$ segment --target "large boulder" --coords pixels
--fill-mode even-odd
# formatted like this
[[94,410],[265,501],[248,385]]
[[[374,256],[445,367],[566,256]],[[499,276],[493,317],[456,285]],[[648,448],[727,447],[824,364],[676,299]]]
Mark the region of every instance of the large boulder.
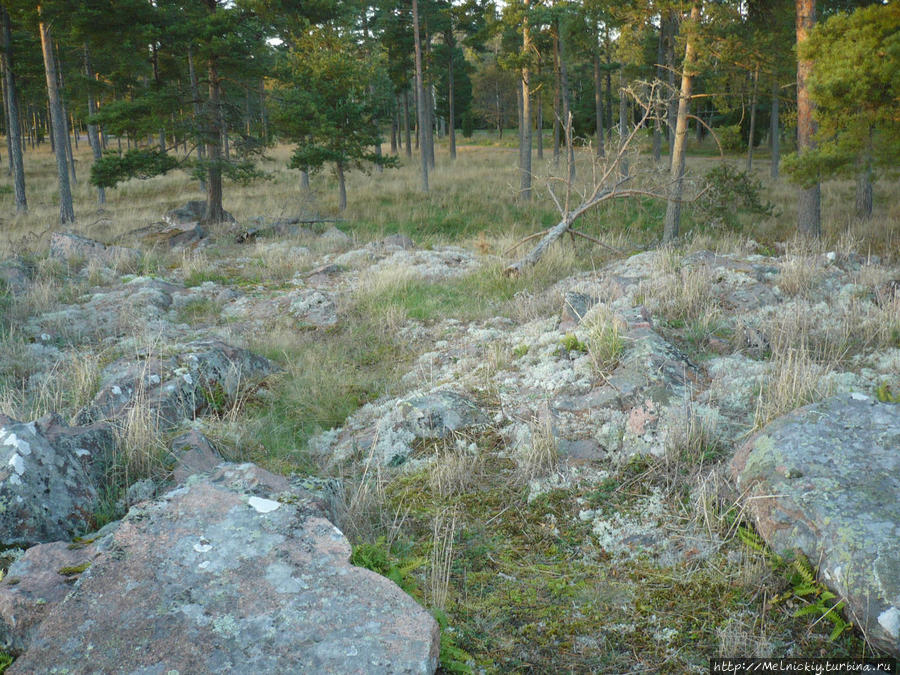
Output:
[[50,246],[50,257],[69,262],[75,260],[97,260],[107,265],[115,265],[124,262],[134,262],[139,259],[140,253],[133,249],[120,246],[112,246],[69,232],[56,232],[51,235]]
[[295,673],[433,673],[437,665],[440,632],[433,618],[390,580],[349,563],[351,548],[344,535],[327,520],[318,501],[295,490],[279,494],[279,479],[251,465],[223,465],[214,476],[193,481],[156,501],[133,508],[118,526],[95,544],[99,552],[62,602],[53,607],[32,636],[26,652],[7,670],[8,675],[57,672],[78,673]]
[[30,643],[33,635],[51,609],[68,595],[79,575],[88,568],[97,554],[96,547],[90,543],[71,544],[60,541],[32,546],[17,560],[12,564],[0,583],[0,648],[15,655],[24,652]]
[[0,415],[0,547],[21,546],[69,538],[89,528],[90,518],[98,503],[98,478],[114,447],[114,437],[109,428],[103,426],[69,427],[58,416],[48,415],[36,421],[24,423]]
[[740,488],[747,494],[747,503],[762,536],[777,552],[784,554],[799,549],[818,567],[826,582],[845,600],[851,617],[875,645],[895,655],[900,655],[900,405],[880,402],[855,392],[834,397],[797,410],[771,423],[741,448],[730,465]]
[[115,362],[104,369],[101,388],[91,403],[79,413],[78,418],[83,424],[108,419],[121,419],[136,405],[144,406],[149,418],[162,429],[171,428],[183,420],[189,420],[208,411],[225,412],[241,394],[277,369],[267,358],[211,338],[186,344],[175,356],[135,361],[126,359]]
[[[164,214],[163,221],[170,226],[183,229],[189,229],[187,227],[201,222],[206,214],[206,202],[201,200],[192,200],[179,207],[170,210]],[[228,211],[224,212],[226,221],[230,222],[234,222],[234,218]]]

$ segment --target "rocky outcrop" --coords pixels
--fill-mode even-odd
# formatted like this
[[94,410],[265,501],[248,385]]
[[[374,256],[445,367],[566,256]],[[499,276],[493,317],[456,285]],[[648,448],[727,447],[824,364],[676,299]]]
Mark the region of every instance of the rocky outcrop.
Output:
[[738,452],[731,463],[732,473],[747,497],[747,504],[764,539],[779,553],[788,554],[799,548],[818,568],[826,583],[846,601],[851,620],[858,623],[872,644],[900,656],[900,452],[900,405],[879,402],[862,394],[845,394],[801,408],[769,424]]
[[262,326],[271,325],[279,321],[288,321],[292,327],[330,327],[337,323],[337,309],[334,301],[329,294],[315,289],[303,287],[263,297],[242,296],[223,308],[223,316],[252,321]]
[[120,246],[109,246],[100,242],[69,232],[56,232],[51,235],[50,248],[50,257],[69,262],[76,260],[87,261],[94,259],[107,265],[114,266],[123,262],[133,262],[139,259],[140,253],[133,249]]
[[211,472],[224,460],[210,440],[203,434],[195,429],[175,437],[169,444],[171,454],[174,461],[173,478],[176,484],[184,484],[190,476]]
[[[173,227],[184,229],[188,226],[202,222],[206,212],[206,202],[199,200],[192,200],[179,207],[169,210],[163,217],[164,223]],[[234,222],[234,218],[229,212],[224,212],[225,221]]]
[[0,295],[7,292],[14,296],[23,295],[30,285],[32,276],[32,268],[19,258],[10,258],[0,262]]
[[315,672],[366,673],[433,673],[437,665],[440,631],[431,616],[388,579],[349,564],[350,546],[343,534],[324,517],[321,503],[294,488],[278,493],[285,480],[250,465],[223,465],[216,474],[172,491],[158,501],[135,507],[112,531],[94,544],[99,552],[62,602],[55,605],[31,636],[27,649],[6,673],[10,675],[53,672],[86,673],[180,672],[197,674],[231,672],[262,673]]
[[111,419],[121,419],[136,405],[141,406],[142,411],[158,428],[165,429],[209,411],[222,413],[227,410],[241,393],[247,391],[276,369],[268,359],[217,340],[201,340],[184,345],[174,356],[150,358],[142,361],[120,360],[106,367],[103,372],[101,388],[90,405],[79,413],[78,418],[82,423]]
[[70,593],[74,583],[82,572],[88,568],[97,554],[96,547],[89,543],[71,544],[57,541],[31,547],[17,560],[12,564],[0,583],[0,649],[13,654],[20,654],[26,650],[35,632],[50,611]]
[[91,515],[97,505],[99,479],[105,464],[113,450],[114,441],[112,432],[107,427],[69,427],[58,417],[49,415],[36,421],[24,423],[0,415],[0,547],[23,546],[69,538],[88,529]]

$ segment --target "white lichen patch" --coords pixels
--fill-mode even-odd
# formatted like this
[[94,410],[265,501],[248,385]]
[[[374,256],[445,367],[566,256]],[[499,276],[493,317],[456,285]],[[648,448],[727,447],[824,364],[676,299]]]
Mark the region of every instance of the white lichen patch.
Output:
[[251,496],[248,500],[248,504],[259,513],[264,514],[272,512],[279,508],[281,505],[279,502],[254,496]]
[[881,613],[878,618],[878,622],[887,633],[896,641],[900,636],[900,610],[895,607],[891,607],[891,608]]

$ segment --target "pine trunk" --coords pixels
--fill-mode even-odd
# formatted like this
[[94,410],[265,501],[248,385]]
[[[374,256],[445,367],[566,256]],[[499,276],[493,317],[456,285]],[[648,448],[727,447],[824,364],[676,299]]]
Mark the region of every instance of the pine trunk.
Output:
[[[665,41],[664,37],[665,31],[664,27],[665,23],[661,19],[659,33],[658,37],[657,52],[656,79],[661,82],[663,78],[663,73],[664,47]],[[654,162],[659,163],[661,159],[661,152],[663,129],[663,122],[657,117],[654,128],[652,147],[652,153]]]
[[596,154],[599,159],[605,156],[602,93],[602,79],[599,53],[595,52],[593,60],[594,72],[594,92],[595,114],[596,136]]
[[666,23],[667,27],[665,54],[669,88],[673,94],[668,97],[667,119],[670,166],[671,170],[676,134],[678,107],[674,94],[675,88],[675,40],[677,32],[677,18],[674,12],[670,12]]
[[770,126],[771,176],[774,180],[779,177],[780,147],[779,98],[779,89],[777,79],[773,78],[771,100]]
[[10,20],[5,8],[0,7],[0,16],[2,22],[4,53],[4,77],[9,126],[8,131],[16,207],[16,214],[26,213],[28,209],[25,184],[23,157],[23,148],[17,87],[15,79],[14,66],[14,57],[12,46]]
[[[421,43],[419,27],[418,0],[412,0],[412,8],[416,79],[416,97],[417,119],[419,133],[421,137],[426,122],[424,85],[423,80]],[[425,142],[420,143],[422,185],[424,193],[429,191],[428,170],[428,157]]]
[[[198,78],[194,64],[192,47],[188,47],[187,53],[192,104],[195,125],[201,124],[202,114],[201,108]],[[197,146],[198,159],[203,163],[206,158],[206,151],[205,144],[201,141]],[[201,179],[201,190],[207,192],[207,184],[205,179]]]
[[[807,82],[812,68],[812,61],[799,59],[798,63],[797,76],[797,151],[799,155],[815,147],[813,138],[817,127],[813,117],[813,104],[810,98]],[[805,235],[817,237],[821,235],[820,188],[818,183],[812,187],[800,189],[798,201],[798,231]],[[798,46],[807,39],[809,31],[815,26],[815,0],[796,0],[796,33]]]
[[[670,173],[671,184],[664,225],[663,242],[672,242],[679,234],[680,223],[681,203],[683,192],[683,180],[685,161],[685,149],[687,130],[688,113],[691,96],[695,55],[693,40],[687,39],[676,123],[675,141],[673,150]],[[696,24],[700,18],[700,4],[694,4],[691,11],[691,20]]]
[[553,135],[553,158],[554,166],[558,166],[560,158],[560,140],[562,124],[561,81],[558,31],[558,26],[553,35],[553,44],[555,77]]
[[[209,99],[208,130],[207,135],[208,143],[206,148],[208,157],[207,174],[207,196],[206,211],[203,221],[209,223],[219,223],[224,221],[222,174],[221,159],[221,140],[224,132],[221,127],[220,98],[220,87],[217,58],[214,54],[208,58]],[[215,11],[215,4],[214,0],[210,4],[210,11]]]
[[[565,59],[565,43],[561,34],[558,39],[559,45],[560,71],[560,79],[563,119],[565,124],[568,125],[570,117],[570,95],[567,71]],[[573,183],[576,176],[576,172],[574,156],[574,142],[567,136],[566,140],[567,152],[568,180]]]
[[539,95],[536,102],[536,143],[537,159],[542,161],[544,156],[543,149],[543,97]]
[[48,25],[43,22],[40,5],[38,5],[39,27],[48,93],[49,105],[51,109],[51,119],[54,147],[57,163],[60,202],[59,219],[60,224],[74,223],[75,219],[69,176],[66,146],[66,123],[59,95],[57,70],[53,44]]
[[335,167],[339,188],[339,211],[345,211],[347,204],[347,200],[345,178],[343,163],[339,161],[337,161]]
[[412,158],[411,125],[409,111],[409,90],[403,92],[403,117],[405,141],[405,151],[408,159]]
[[747,172],[752,171],[753,154],[755,138],[758,96],[759,65],[754,71],[753,80],[753,84],[751,100],[750,123],[747,157]]
[[526,61],[522,68],[521,75],[522,102],[521,133],[521,154],[520,196],[526,202],[531,200],[532,158],[532,134],[530,72],[527,62],[532,47],[528,13],[528,4],[529,0],[525,0],[525,16],[523,20],[523,51]]
[[619,168],[619,173],[620,177],[628,177],[630,168],[628,158],[624,152],[624,148],[629,132],[627,119],[628,105],[628,100],[625,88],[625,76],[623,71],[620,67],[619,74],[619,114],[618,129],[619,135],[618,152],[620,153]]
[[448,69],[448,110],[449,118],[448,122],[449,130],[449,151],[451,160],[456,160],[455,112],[454,106],[455,102],[454,69],[454,60],[452,50],[451,51]]

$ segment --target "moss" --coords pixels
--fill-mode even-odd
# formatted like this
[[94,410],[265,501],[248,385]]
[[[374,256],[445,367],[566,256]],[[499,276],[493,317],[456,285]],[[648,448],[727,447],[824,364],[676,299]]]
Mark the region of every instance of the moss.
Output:
[[64,576],[74,576],[80,574],[86,570],[92,565],[90,561],[74,566],[65,566],[56,571],[58,574]]

